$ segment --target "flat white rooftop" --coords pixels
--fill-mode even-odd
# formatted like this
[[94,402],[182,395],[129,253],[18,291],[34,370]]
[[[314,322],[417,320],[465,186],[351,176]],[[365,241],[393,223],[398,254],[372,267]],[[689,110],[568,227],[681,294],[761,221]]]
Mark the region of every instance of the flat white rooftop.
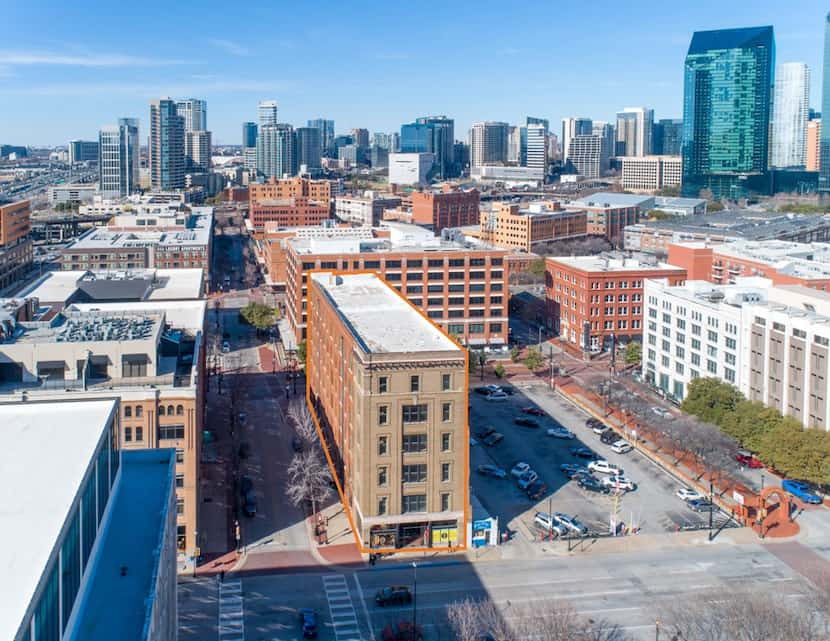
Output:
[[409,353],[451,351],[459,352],[459,346],[438,329],[383,281],[373,274],[358,274],[338,275],[328,272],[312,273],[312,279],[319,284],[366,353]]
[[114,400],[44,403],[23,403],[0,405],[0,421],[4,443],[0,451],[0,544],[6,552],[2,557],[3,580],[0,584],[0,639],[13,639],[31,601],[95,451],[116,404]]
[[680,272],[686,271],[681,268],[662,262],[646,262],[633,258],[608,258],[601,256],[580,256],[576,257],[549,257],[548,259],[574,268],[590,272],[639,271],[659,271],[670,270]]

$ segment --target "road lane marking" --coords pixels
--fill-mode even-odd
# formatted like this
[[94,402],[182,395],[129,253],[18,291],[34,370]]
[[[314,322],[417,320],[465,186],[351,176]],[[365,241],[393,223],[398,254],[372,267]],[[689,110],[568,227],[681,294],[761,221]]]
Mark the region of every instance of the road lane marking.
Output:
[[369,631],[371,641],[375,641],[375,638],[371,621],[364,597],[363,598],[364,592],[357,573],[353,574],[360,602],[366,622],[367,628]]
[[240,580],[219,581],[218,628],[218,641],[244,641],[244,605],[241,582]]
[[336,641],[353,641],[355,637],[359,638],[359,623],[349,590],[348,584],[345,576],[341,574],[329,574],[322,577],[323,585],[329,609],[329,613]]

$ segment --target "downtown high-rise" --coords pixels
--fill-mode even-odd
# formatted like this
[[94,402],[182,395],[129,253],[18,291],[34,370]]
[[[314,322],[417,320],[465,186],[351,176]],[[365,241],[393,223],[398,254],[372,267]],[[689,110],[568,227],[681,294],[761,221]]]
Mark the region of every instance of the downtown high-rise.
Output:
[[490,164],[504,164],[507,160],[508,150],[509,124],[502,122],[479,122],[473,123],[470,133],[470,167],[479,167]]
[[[819,133],[819,172],[818,189],[821,200],[825,202],[830,198],[830,126],[821,126]],[[825,20],[824,46],[822,76],[822,117],[830,119],[830,12]]]
[[806,163],[807,139],[807,125],[809,118],[810,73],[806,63],[783,63],[776,68],[774,96],[773,100],[771,166],[779,168],[804,167]]
[[740,198],[751,192],[768,193],[770,189],[768,169],[770,123],[775,49],[772,26],[696,32],[693,36],[685,62],[683,132],[683,194],[697,197],[702,190],[709,190],[715,198]]
[[643,107],[629,107],[618,113],[616,121],[616,137],[613,155],[620,157],[641,157],[652,153],[653,110]]
[[259,127],[257,142],[257,173],[267,178],[282,178],[286,176],[294,176],[297,172],[297,164],[296,133],[291,125],[278,123],[273,125],[264,125]]
[[162,98],[150,102],[149,164],[152,190],[172,190],[184,188],[185,183],[184,126],[184,119],[178,115],[176,101],[170,98]]
[[104,198],[121,198],[139,190],[139,134],[137,118],[123,118],[115,125],[102,127],[99,133],[99,188]]
[[335,121],[319,118],[313,119],[307,121],[307,126],[320,130],[322,151],[325,157],[333,157],[337,154],[334,147],[335,129]]
[[400,131],[400,152],[405,153],[433,153],[438,176],[444,179],[456,176],[457,172],[454,161],[454,120],[444,116],[417,117],[416,122],[402,125]]
[[319,129],[312,127],[299,127],[295,129],[296,143],[297,165],[298,169],[305,166],[307,170],[320,169],[321,165],[322,149],[322,142],[321,133]]
[[278,106],[276,101],[271,100],[269,101],[260,101],[258,104],[257,115],[258,113],[258,123],[260,127],[267,126],[272,126],[278,124]]
[[573,117],[571,118],[564,118],[562,122],[562,136],[561,140],[562,146],[562,156],[563,164],[570,156],[571,141],[575,136],[593,135],[593,124],[592,119],[581,117]]

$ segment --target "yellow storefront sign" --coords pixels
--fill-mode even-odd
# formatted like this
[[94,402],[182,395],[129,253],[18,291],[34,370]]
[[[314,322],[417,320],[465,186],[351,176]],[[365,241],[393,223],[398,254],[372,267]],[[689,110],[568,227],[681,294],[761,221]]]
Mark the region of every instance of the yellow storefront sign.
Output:
[[458,528],[441,528],[432,530],[432,544],[435,545],[445,545],[444,546],[457,544],[458,538]]

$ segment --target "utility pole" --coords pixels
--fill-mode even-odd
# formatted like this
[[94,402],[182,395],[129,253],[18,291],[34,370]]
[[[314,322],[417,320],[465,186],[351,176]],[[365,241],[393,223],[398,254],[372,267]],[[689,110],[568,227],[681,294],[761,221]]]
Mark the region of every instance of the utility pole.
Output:
[[709,511],[709,531],[708,540],[712,542],[713,534],[713,517],[714,511],[713,488],[713,483],[710,479],[710,491],[709,498],[711,505]]
[[412,563],[413,571],[413,601],[412,624],[412,634],[411,638],[415,639],[416,635],[417,600],[417,562],[413,561]]

